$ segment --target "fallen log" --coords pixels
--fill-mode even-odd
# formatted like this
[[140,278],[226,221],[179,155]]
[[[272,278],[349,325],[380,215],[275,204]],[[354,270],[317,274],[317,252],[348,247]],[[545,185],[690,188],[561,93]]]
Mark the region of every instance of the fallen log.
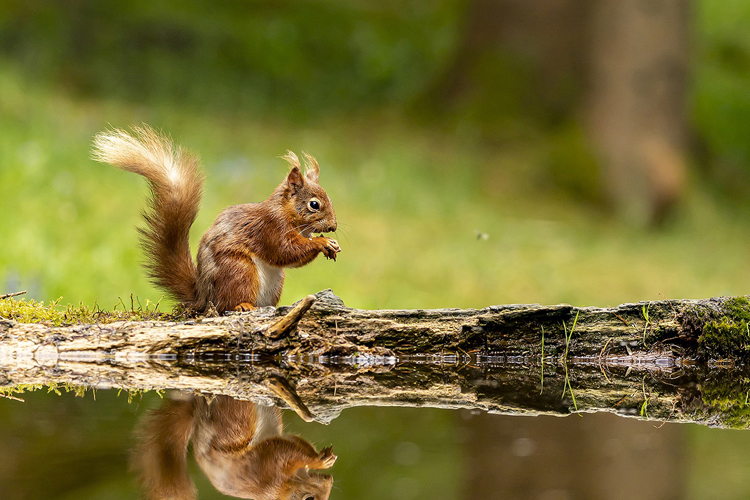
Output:
[[[348,308],[329,289],[290,308],[262,308],[249,312],[177,322],[125,322],[57,327],[0,320],[0,383],[6,393],[42,385],[117,388],[131,391],[176,389],[228,395],[267,404],[275,402],[291,407],[307,420],[329,421],[345,408],[363,405],[419,406],[475,409],[501,413],[564,414],[576,411],[608,411],[657,420],[685,421],[745,428],[750,420],[750,377],[744,375],[750,336],[750,302],[744,297],[645,302],[608,308],[526,305],[494,306],[476,310],[360,310]],[[287,381],[293,395],[279,390],[278,379]]]
[[492,306],[482,309],[388,310],[364,310],[348,308],[329,289],[303,300],[295,307],[266,307],[243,313],[230,313],[226,316],[204,317],[182,322],[137,321],[59,326],[23,323],[0,319],[0,356],[32,354],[41,359],[84,357],[99,360],[156,355],[184,355],[211,351],[244,352],[283,357],[304,355],[343,356],[359,353],[369,355],[394,355],[462,353],[541,354],[543,342],[548,356],[599,357],[626,356],[635,359],[658,350],[671,352],[673,357],[685,359],[711,359],[730,358],[741,363],[750,349],[750,301],[745,297],[724,297],[699,300],[667,300],[625,304],[611,308],[527,305]]

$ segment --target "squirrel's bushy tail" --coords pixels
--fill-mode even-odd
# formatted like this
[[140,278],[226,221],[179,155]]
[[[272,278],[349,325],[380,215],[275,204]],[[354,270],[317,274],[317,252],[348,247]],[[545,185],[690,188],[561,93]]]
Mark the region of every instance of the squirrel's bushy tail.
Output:
[[195,488],[188,474],[187,461],[188,444],[193,431],[195,411],[195,406],[192,399],[166,400],[160,408],[148,414],[141,421],[136,432],[138,444],[131,457],[131,466],[138,474],[148,500],[195,500],[196,496]]
[[146,266],[150,277],[154,283],[167,291],[176,299],[189,306],[195,302],[197,272],[190,252],[189,241],[189,230],[197,215],[202,194],[203,175],[200,171],[198,159],[173,144],[170,140],[146,125],[133,128],[133,135],[117,129],[100,133],[94,138],[93,158],[143,176],[149,181],[151,192],[148,210],[144,212],[146,227],[140,230],[142,243],[148,255]]

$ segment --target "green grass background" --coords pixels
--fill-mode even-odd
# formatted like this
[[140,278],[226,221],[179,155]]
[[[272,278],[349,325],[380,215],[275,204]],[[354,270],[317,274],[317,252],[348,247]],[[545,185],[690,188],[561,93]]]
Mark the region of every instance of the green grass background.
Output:
[[698,297],[745,293],[750,279],[750,238],[747,205],[724,199],[696,181],[674,221],[659,231],[622,225],[598,207],[580,203],[572,197],[534,184],[524,172],[543,160],[535,145],[492,146],[440,130],[411,125],[404,119],[381,114],[349,119],[329,118],[310,126],[189,113],[176,108],[139,108],[120,102],[82,100],[41,89],[6,67],[0,78],[5,97],[0,105],[0,162],[0,229],[5,242],[0,253],[0,275],[4,290],[29,289],[32,298],[112,306],[133,293],[142,300],[158,301],[164,293],[151,287],[139,266],[142,259],[135,229],[145,206],[146,184],[141,178],[89,160],[91,136],[105,128],[146,122],[162,129],[201,156],[207,176],[203,205],[192,232],[193,247],[218,213],[228,205],[264,199],[285,176],[285,163],[277,157],[287,149],[312,151],[322,164],[321,182],[336,206],[342,252],[337,262],[317,261],[302,269],[289,271],[282,302],[290,303],[311,292],[330,287],[354,308],[477,307],[502,303],[567,303],[604,306],[629,301]]

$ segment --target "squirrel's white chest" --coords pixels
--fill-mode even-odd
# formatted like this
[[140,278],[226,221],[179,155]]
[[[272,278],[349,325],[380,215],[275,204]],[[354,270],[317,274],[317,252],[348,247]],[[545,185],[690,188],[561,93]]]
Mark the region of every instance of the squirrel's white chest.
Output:
[[279,410],[275,407],[256,404],[256,416],[257,420],[255,432],[251,441],[251,445],[254,446],[261,442],[273,437],[281,435],[281,426]]
[[257,307],[270,306],[275,306],[279,297],[283,286],[284,272],[283,268],[273,266],[254,256],[253,255],[252,260],[256,267],[258,272],[259,284],[258,296],[254,305]]

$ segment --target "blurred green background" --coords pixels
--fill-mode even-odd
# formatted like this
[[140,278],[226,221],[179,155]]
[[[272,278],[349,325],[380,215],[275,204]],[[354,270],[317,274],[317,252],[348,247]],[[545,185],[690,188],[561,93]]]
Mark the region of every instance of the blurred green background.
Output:
[[[482,307],[490,304],[539,302],[605,306],[630,301],[745,294],[750,282],[750,34],[750,4],[739,0],[652,1],[615,4],[606,1],[402,0],[164,1],[4,0],[0,10],[0,293],[27,289],[31,298],[111,307],[131,295],[154,302],[163,296],[145,280],[135,231],[147,189],[142,179],[89,160],[91,138],[102,129],[149,123],[200,155],[207,174],[203,206],[192,232],[193,245],[225,206],[264,199],[285,176],[285,163],[277,157],[288,149],[313,153],[321,163],[321,181],[336,206],[342,252],[336,263],[322,260],[288,273],[282,304],[330,287],[351,307],[370,308]],[[748,498],[750,465],[742,457],[750,442],[747,434],[693,428],[686,434],[692,498]],[[619,40],[615,34],[632,32],[666,51],[653,61],[631,39]],[[429,428],[450,429],[454,417],[443,412]],[[731,456],[718,471],[715,456]]]

